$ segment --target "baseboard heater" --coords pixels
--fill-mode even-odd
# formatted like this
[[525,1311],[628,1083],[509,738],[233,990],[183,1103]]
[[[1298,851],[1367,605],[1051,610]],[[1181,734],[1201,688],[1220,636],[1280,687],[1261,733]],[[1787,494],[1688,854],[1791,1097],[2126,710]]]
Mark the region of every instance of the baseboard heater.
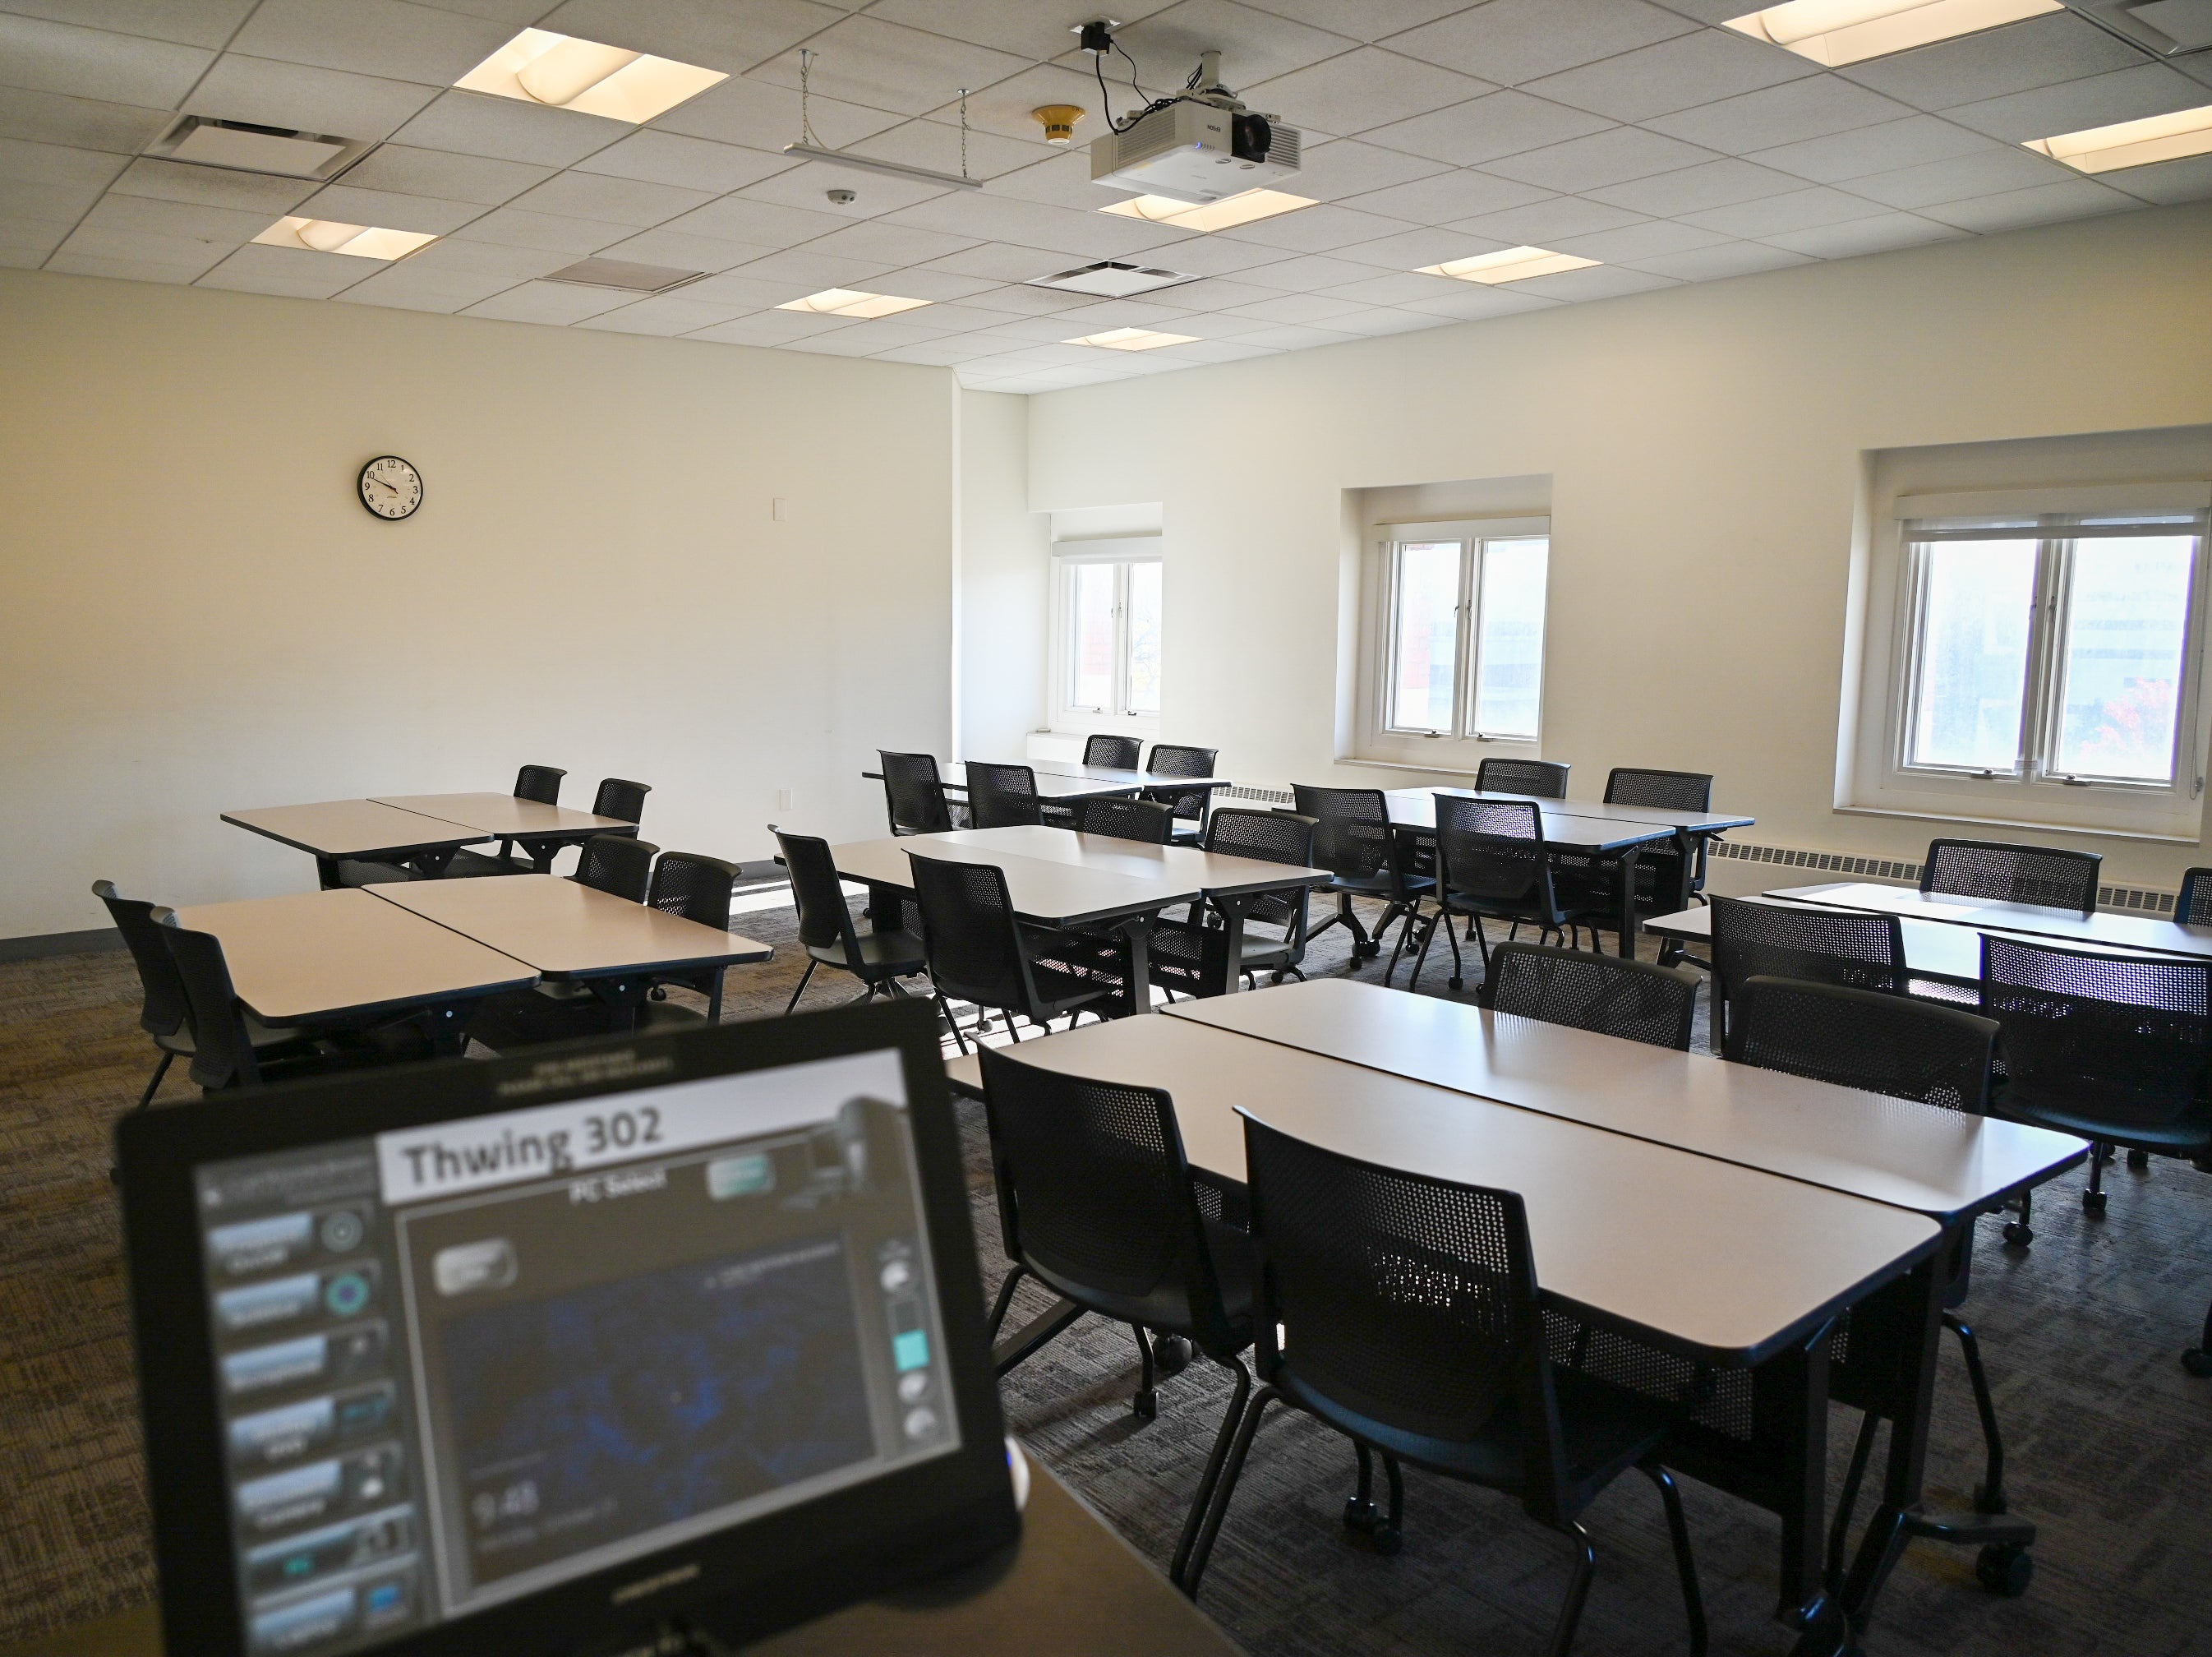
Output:
[[[1922,872],[1918,862],[1731,841],[1723,838],[1713,842],[1711,854],[1713,857],[1769,863],[1845,876],[1917,883]],[[2178,896],[2174,892],[2105,885],[2099,889],[2100,908],[2159,914],[2172,914]]]

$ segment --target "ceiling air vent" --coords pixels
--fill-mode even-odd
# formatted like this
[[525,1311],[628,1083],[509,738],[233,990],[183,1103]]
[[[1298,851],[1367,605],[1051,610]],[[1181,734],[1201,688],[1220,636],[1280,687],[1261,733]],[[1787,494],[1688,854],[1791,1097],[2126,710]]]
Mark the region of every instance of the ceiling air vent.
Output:
[[366,154],[374,142],[190,115],[181,118],[146,153],[176,161],[256,174],[326,181],[335,178]]
[[2212,0],[2069,0],[2070,8],[2103,27],[2160,58],[2168,58],[2212,50]]
[[664,293],[702,279],[708,272],[660,266],[596,257],[585,259],[557,271],[543,279],[574,284],[651,294]]
[[1196,277],[1161,269],[1135,266],[1124,262],[1099,262],[1031,280],[1025,284],[1109,298],[1123,298],[1194,281]]

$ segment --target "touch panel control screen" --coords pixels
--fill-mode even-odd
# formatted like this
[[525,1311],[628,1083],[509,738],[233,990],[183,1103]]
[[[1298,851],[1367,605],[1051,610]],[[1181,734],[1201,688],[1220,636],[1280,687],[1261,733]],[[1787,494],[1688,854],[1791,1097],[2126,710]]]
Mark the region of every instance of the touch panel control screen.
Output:
[[488,1115],[199,1169],[198,1190],[248,1648],[257,1653],[347,1652],[708,1533],[958,1447],[897,1053],[886,1051]]

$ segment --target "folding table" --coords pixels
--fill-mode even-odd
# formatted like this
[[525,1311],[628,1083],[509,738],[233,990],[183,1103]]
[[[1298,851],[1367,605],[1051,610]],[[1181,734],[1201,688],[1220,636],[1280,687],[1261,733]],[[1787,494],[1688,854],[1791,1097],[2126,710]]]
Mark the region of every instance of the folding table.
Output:
[[1764,895],[1808,904],[1865,910],[1944,924],[2019,934],[2076,945],[2106,946],[2197,958],[2212,957],[2212,928],[2124,911],[2100,911],[2086,917],[2075,911],[1969,898],[1866,882],[1843,882],[1775,889]]
[[340,886],[340,862],[356,860],[406,863],[425,877],[441,874],[459,848],[495,838],[484,830],[380,801],[364,799],[230,811],[221,813],[221,820],[307,852],[315,858],[320,886],[328,890]]
[[503,794],[488,792],[371,797],[373,802],[439,818],[521,844],[539,874],[550,872],[551,859],[561,849],[602,834],[635,837],[640,830],[635,823]]

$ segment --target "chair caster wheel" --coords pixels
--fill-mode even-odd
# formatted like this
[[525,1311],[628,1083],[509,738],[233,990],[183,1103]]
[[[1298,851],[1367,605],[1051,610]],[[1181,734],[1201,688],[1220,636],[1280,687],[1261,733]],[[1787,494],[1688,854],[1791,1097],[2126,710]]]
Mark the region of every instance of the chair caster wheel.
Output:
[[1369,1537],[1369,1542],[1374,1552],[1385,1556],[1395,1556],[1402,1550],[1402,1536],[1399,1528],[1385,1521],[1376,1523]]
[[2001,1487],[1993,1493],[1985,1483],[1977,1483],[1973,1493],[1973,1508],[1977,1513],[1990,1515],[2001,1515],[2008,1511],[2007,1500]]
[[2130,1149],[2126,1154],[2127,1167],[2132,1171],[2143,1171],[2148,1169],[2150,1161],[2148,1152],[2140,1149]]
[[2002,1228],[2002,1240],[2007,1246],[2025,1248],[2032,1245],[2035,1235],[2033,1228],[2024,1223],[2013,1221],[2006,1223]]
[[1132,1401],[1133,1414],[1140,1420],[1149,1422],[1157,1418],[1158,1404],[1157,1390],[1145,1389],[1135,1392]]
[[1452,977],[1448,981],[1449,989],[1455,992],[1463,990],[1464,982],[1463,978],[1460,977]]
[[1381,947],[1379,941],[1371,941],[1356,946],[1353,953],[1356,959],[1371,959],[1380,956]]
[[2101,1191],[2085,1191],[2081,1195],[2081,1203],[2085,1215],[2094,1218],[2101,1218],[2106,1215],[2107,1205],[2107,1194]]
[[1343,1521],[1347,1529],[1364,1534],[1371,1532],[1381,1520],[1378,1511],[1373,1501],[1356,1496],[1346,1499],[1343,1514]]
[[2019,1598],[2026,1593],[2033,1578],[2033,1559],[2025,1550],[2012,1544],[1990,1544],[1980,1550],[1976,1564],[1977,1575],[1983,1587],[1993,1594],[2007,1598]]
[[2212,1351],[2202,1349],[2191,1349],[2183,1354],[2181,1362],[2185,1371],[2191,1375],[2199,1378],[2212,1377]]
[[1194,1355],[1194,1346],[1188,1338],[1178,1336],[1168,1335],[1153,1337],[1152,1346],[1156,1372],[1161,1376],[1170,1376],[1179,1374],[1188,1368]]

